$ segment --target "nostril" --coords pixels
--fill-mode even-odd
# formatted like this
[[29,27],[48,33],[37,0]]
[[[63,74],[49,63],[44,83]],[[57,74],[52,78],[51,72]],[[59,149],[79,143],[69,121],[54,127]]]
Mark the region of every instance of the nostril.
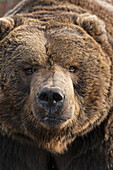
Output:
[[38,102],[44,106],[45,108],[45,106],[48,107],[55,107],[57,105],[65,103],[64,102],[64,96],[62,95],[63,94],[57,91],[53,90],[49,89],[51,90],[45,90],[41,91],[39,95],[38,96]]
[[47,112],[49,113],[47,114],[52,114],[60,110],[63,106],[65,102],[65,95],[61,93],[63,92],[59,91],[59,89],[54,90],[54,89],[45,90],[45,89],[41,91],[40,92],[38,96],[37,97],[39,105],[40,103],[40,107],[41,107]]
[[39,95],[38,99],[42,101],[46,101],[47,102],[48,101],[48,97],[47,93],[43,92]]
[[53,100],[56,102],[58,102],[62,100],[63,98],[61,94],[59,93],[53,93]]

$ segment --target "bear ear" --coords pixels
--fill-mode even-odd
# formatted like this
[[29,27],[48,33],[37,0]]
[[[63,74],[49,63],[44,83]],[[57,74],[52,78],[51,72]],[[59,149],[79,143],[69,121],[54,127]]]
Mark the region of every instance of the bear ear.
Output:
[[106,42],[108,38],[107,39],[107,35],[104,22],[94,15],[89,14],[87,13],[88,14],[83,14],[79,15],[76,19],[76,24],[80,26],[86,31],[87,31],[87,33],[91,35],[98,43],[102,44]]
[[0,40],[2,40],[11,30],[15,27],[15,23],[13,18],[9,17],[2,17],[4,18],[0,18]]

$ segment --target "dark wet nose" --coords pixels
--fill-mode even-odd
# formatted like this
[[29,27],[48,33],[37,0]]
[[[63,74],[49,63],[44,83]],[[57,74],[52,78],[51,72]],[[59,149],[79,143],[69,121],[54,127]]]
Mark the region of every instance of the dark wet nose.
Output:
[[38,96],[38,102],[48,111],[52,113],[56,112],[57,111],[62,108],[63,105],[65,100],[65,96],[58,90],[49,89],[47,90],[42,90]]

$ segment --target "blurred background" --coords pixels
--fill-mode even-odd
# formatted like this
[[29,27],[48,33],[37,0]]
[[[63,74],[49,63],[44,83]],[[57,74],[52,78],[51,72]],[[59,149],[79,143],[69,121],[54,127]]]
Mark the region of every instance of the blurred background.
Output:
[[16,4],[20,2],[22,0],[0,0],[0,17],[2,17],[9,9],[13,8]]

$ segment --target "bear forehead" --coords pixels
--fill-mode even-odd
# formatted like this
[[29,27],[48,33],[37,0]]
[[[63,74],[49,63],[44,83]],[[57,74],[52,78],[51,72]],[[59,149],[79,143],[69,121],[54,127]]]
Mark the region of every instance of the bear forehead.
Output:
[[[36,26],[31,26],[32,24],[29,25],[29,22],[28,25],[23,25],[16,28],[11,32],[8,36],[10,42],[5,46],[10,46],[11,51],[13,51],[13,58],[17,58],[23,61],[27,61],[29,60],[33,62],[38,62],[38,64],[46,63],[48,59],[48,56],[51,56],[54,61],[58,62],[65,61],[65,65],[67,63],[76,61],[79,62],[87,57],[92,56],[97,58],[102,51],[99,46],[93,38],[91,37],[81,28],[72,24],[71,26],[64,24],[58,25],[54,25],[47,27],[39,29],[38,24],[34,25]],[[16,43],[16,47],[15,49],[15,45]]]

